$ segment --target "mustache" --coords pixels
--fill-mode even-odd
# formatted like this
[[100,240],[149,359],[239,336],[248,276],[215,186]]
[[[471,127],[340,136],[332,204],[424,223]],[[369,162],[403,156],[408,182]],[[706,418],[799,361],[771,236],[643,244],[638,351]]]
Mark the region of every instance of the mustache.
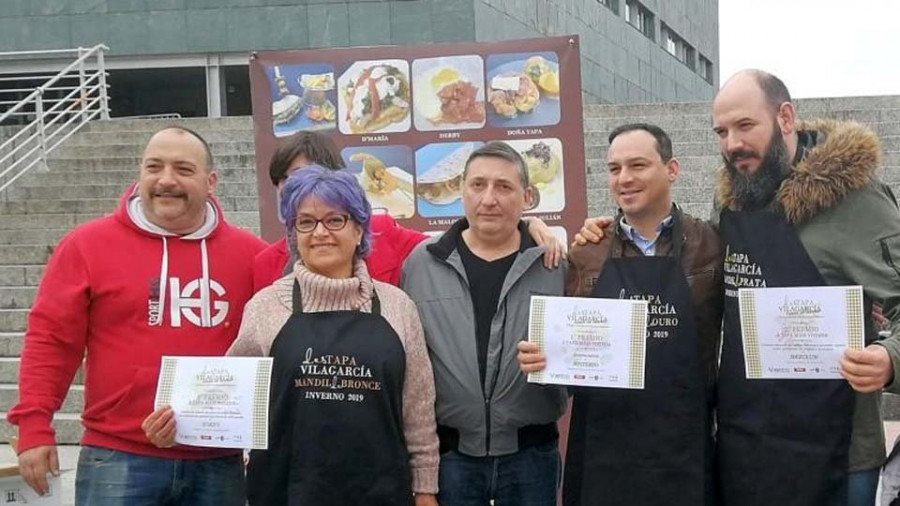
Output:
[[734,163],[739,160],[744,159],[760,159],[759,154],[754,151],[745,149],[741,149],[728,152],[725,158],[727,162]]

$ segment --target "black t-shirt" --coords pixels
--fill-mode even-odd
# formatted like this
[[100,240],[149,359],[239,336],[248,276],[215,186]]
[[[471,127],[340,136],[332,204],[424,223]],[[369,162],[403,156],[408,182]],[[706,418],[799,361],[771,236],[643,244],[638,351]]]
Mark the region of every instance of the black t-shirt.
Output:
[[477,256],[469,249],[464,240],[460,237],[458,244],[458,249],[468,279],[471,297],[473,303],[476,325],[476,345],[481,384],[485,382],[487,354],[492,320],[496,312],[504,281],[519,252],[517,251],[505,257],[491,261],[487,261]]

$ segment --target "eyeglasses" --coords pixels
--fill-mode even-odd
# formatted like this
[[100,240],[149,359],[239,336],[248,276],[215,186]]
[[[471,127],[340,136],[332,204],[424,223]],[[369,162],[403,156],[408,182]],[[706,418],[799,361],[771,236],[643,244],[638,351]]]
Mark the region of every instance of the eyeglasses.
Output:
[[297,217],[294,226],[297,231],[301,233],[308,233],[313,232],[320,222],[328,231],[340,231],[345,227],[350,219],[350,216],[346,214],[335,214],[327,214],[323,219],[317,219],[308,215],[301,215]]

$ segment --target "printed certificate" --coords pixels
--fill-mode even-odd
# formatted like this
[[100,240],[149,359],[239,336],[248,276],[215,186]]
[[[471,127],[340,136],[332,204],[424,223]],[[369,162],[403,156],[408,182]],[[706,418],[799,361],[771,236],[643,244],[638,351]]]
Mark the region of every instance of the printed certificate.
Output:
[[547,357],[547,366],[543,371],[529,374],[528,381],[535,383],[630,389],[644,389],[644,381],[648,303],[640,300],[532,296],[529,323],[529,341],[538,344]]
[[177,443],[195,446],[250,449],[266,449],[268,441],[268,413],[272,358],[244,357],[185,357],[163,356],[155,407],[170,405],[175,413]]
[[864,348],[863,292],[860,286],[833,287],[751,288],[738,291],[746,375],[747,379],[841,379],[839,362],[845,348],[860,349]]

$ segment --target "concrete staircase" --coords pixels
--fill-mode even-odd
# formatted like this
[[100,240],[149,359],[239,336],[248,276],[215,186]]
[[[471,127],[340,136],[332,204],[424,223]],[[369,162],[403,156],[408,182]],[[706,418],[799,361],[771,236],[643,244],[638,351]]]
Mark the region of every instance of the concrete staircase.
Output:
[[[18,369],[27,312],[32,302],[43,266],[57,241],[75,225],[113,211],[125,186],[136,178],[140,151],[150,133],[167,124],[163,121],[120,120],[94,123],[55,153],[47,171],[31,173],[0,198],[0,411],[2,416],[16,402]],[[689,213],[706,218],[710,213],[715,169],[721,164],[716,139],[711,130],[710,103],[686,103],[682,104],[608,105],[586,106],[585,115],[587,192],[590,215],[611,214],[614,210],[606,188],[606,138],[611,128],[626,122],[645,121],[664,127],[673,139],[676,156],[681,160],[682,173],[675,187],[676,199]],[[197,130],[209,139],[220,175],[218,197],[230,222],[256,232],[258,221],[252,123],[249,117],[232,118],[180,120],[181,124]],[[886,97],[800,100],[800,118],[827,118],[858,121],[871,127],[882,139],[885,154],[882,178],[900,194],[900,96]],[[80,373],[54,423],[60,443],[76,443],[81,432],[79,413],[84,399]],[[900,419],[900,404],[890,395],[886,402],[888,419]],[[7,440],[15,429],[0,421],[0,442]]]

